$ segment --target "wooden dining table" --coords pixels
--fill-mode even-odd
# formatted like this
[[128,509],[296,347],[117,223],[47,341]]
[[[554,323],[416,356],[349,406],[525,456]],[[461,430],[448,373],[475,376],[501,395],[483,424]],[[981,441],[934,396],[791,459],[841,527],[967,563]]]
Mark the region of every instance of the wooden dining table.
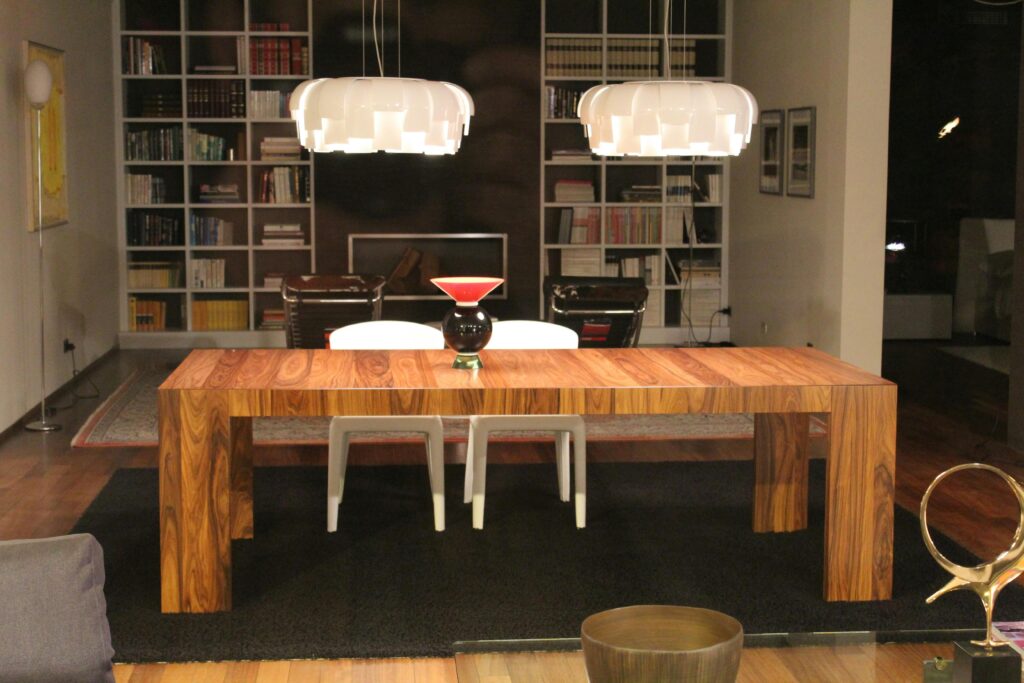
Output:
[[193,351],[159,388],[159,438],[161,602],[163,611],[199,613],[232,609],[232,540],[253,537],[253,453],[252,418],[349,415],[576,414],[611,415],[707,413],[750,413],[754,414],[752,524],[757,533],[791,532],[807,527],[809,419],[812,413],[828,415],[823,570],[823,599],[831,601],[879,600],[891,598],[897,388],[894,384],[812,348],[635,348],[610,349],[482,351],[482,370],[452,369],[452,351],[350,351],[275,349]]

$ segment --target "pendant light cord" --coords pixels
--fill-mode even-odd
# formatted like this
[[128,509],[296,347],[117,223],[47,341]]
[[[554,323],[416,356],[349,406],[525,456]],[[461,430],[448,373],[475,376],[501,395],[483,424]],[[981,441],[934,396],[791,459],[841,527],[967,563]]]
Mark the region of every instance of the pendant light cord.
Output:
[[[381,77],[384,77],[383,61],[381,49],[378,39],[377,22],[377,10],[378,0],[374,0],[372,10],[372,16],[373,36],[375,52],[379,71]],[[383,11],[382,14],[382,22],[383,20]]]
[[398,55],[398,77],[401,78],[402,71],[401,68],[401,30],[402,26],[401,19],[401,0],[398,0],[397,7],[397,32],[398,43],[397,47]]
[[365,0],[361,0],[361,46],[362,68],[362,75],[365,79],[366,73],[366,61],[365,48],[366,44],[365,27]]

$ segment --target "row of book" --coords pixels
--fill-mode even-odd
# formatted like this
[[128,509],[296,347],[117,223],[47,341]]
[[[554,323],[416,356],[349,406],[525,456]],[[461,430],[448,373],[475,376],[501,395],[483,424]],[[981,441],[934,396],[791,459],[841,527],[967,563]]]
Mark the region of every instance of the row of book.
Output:
[[290,117],[288,108],[289,94],[273,90],[262,91],[253,89],[250,93],[250,114],[253,119],[285,119]]
[[129,75],[158,75],[171,73],[168,67],[164,46],[139,37],[128,37],[122,40],[122,73]]
[[722,284],[721,277],[721,267],[717,263],[711,264],[695,261],[695,265],[690,268],[688,259],[682,259],[676,265],[677,271],[671,271],[676,281],[675,284],[683,284],[685,289],[701,290],[706,289],[721,289]]
[[211,288],[220,289],[225,288],[225,275],[226,261],[222,258],[193,258],[191,262],[191,286],[195,289],[207,289]]
[[129,211],[127,219],[127,243],[129,247],[140,246],[182,246],[184,242],[182,232],[181,218],[143,212]]
[[661,267],[663,259],[661,254],[642,254],[644,255],[612,256],[606,260],[606,267],[610,264],[615,270],[614,277],[642,277],[646,285],[661,285]]
[[[662,75],[663,54],[661,39],[609,39],[607,50],[607,76],[614,78],[638,78],[649,77],[656,78]],[[670,57],[673,76],[695,76],[696,54],[696,41],[692,39],[672,39],[670,43]]]
[[605,235],[607,244],[656,244],[661,242],[661,208],[626,207],[608,208]]
[[191,244],[195,246],[222,246],[235,244],[233,238],[234,226],[232,222],[214,216],[202,216],[192,213],[189,218],[190,226]]
[[194,118],[244,118],[246,114],[245,107],[245,82],[240,80],[189,80],[187,86],[187,106],[188,116]]
[[126,131],[125,152],[128,161],[177,161],[183,159],[183,142],[182,129],[178,127],[168,127]]
[[198,201],[201,203],[241,203],[241,197],[238,183],[201,183],[198,188]]
[[634,184],[629,187],[620,190],[620,200],[624,202],[641,202],[660,203],[662,200],[662,187],[658,184],[650,185]]
[[247,330],[249,325],[249,314],[248,301],[243,299],[197,299],[192,302],[192,329],[199,331],[226,330]]
[[165,301],[129,297],[129,314],[128,325],[130,331],[161,331],[166,330],[166,321],[167,305]]
[[182,100],[179,88],[174,92],[147,92],[142,94],[139,110],[132,110],[133,115],[144,118],[182,118]]
[[558,179],[554,185],[554,197],[556,202],[595,202],[595,191],[593,181],[576,179]]
[[599,79],[602,74],[602,42],[600,38],[548,38],[545,47],[545,73],[549,76],[565,76],[569,77],[592,76]]
[[305,235],[300,224],[264,224],[261,240],[261,244],[265,246],[302,246],[306,244],[306,240]]
[[249,30],[252,32],[287,32],[292,30],[290,22],[249,22]]
[[303,75],[309,73],[309,50],[301,38],[282,39],[274,38],[250,38],[249,53],[250,74],[255,75]]
[[258,198],[261,203],[282,204],[309,203],[311,195],[309,168],[296,166],[278,167],[264,170],[260,173]]
[[189,135],[190,159],[198,161],[220,161],[229,158],[228,150],[227,141],[224,137],[202,133],[190,128]]
[[164,178],[150,174],[130,174],[126,175],[126,202],[130,205],[162,204],[167,202],[167,184]]
[[130,289],[153,289],[176,288],[181,287],[181,262],[175,261],[141,261],[128,263],[127,284]]
[[558,237],[558,244],[595,244],[600,242],[600,209],[596,207],[576,207],[561,209]]
[[[245,42],[243,37],[237,37],[235,40],[235,54],[234,63],[208,64],[196,64],[191,67],[191,72],[195,74],[204,75],[232,75],[245,73]],[[224,51],[217,51],[222,54]]]
[[260,142],[260,159],[264,161],[297,161],[301,159],[301,147],[297,138],[293,137],[264,137]]
[[578,115],[578,103],[584,92],[580,89],[549,85],[545,89],[546,115],[547,119],[576,119]]

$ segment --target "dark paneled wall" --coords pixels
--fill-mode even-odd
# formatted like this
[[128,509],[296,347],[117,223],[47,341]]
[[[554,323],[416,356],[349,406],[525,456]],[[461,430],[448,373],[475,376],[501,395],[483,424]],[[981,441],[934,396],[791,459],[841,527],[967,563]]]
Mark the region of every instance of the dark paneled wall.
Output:
[[[316,155],[317,269],[321,272],[341,272],[347,268],[347,239],[350,232],[504,232],[509,234],[509,300],[487,302],[488,310],[501,317],[536,317],[538,292],[539,112],[539,3],[535,0],[504,0],[498,3],[475,0],[408,0],[402,3],[401,56],[402,76],[457,82],[473,96],[477,113],[457,155],[443,157],[397,154],[349,155],[337,153]],[[320,0],[314,3],[314,69],[316,78],[350,76],[363,74],[361,0]],[[450,305],[444,302],[386,303],[385,317],[418,320],[439,319]],[[397,2],[384,2],[385,75],[398,75],[398,46],[395,22]],[[366,0],[366,74],[378,75],[370,27],[372,0]]]

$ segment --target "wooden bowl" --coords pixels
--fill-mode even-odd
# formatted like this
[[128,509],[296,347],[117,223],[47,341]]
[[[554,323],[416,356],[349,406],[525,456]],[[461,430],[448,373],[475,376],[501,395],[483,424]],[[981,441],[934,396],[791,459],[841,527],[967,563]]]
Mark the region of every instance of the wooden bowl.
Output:
[[591,683],[655,683],[693,681],[703,683],[734,683],[738,674],[743,638],[743,626],[734,618],[712,610],[679,606],[643,605],[614,609],[594,614],[583,621],[581,632],[586,668]]

